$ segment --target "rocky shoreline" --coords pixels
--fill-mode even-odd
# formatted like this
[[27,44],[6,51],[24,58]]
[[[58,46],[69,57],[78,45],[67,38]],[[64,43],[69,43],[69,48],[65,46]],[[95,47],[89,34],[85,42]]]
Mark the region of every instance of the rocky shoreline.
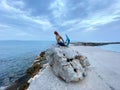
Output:
[[34,62],[31,67],[30,67],[26,70],[25,75],[20,78],[13,83],[8,87],[7,86],[6,90],[26,90],[28,88],[29,84],[29,82],[27,81],[31,80],[29,79],[35,76],[38,72],[43,70],[46,66],[46,64],[49,62],[46,60],[45,53],[47,51],[44,51],[40,53],[40,55],[35,58]]
[[[42,69],[43,71],[46,67],[47,65],[48,67],[48,60],[46,59],[46,55],[45,55],[47,51],[47,50],[42,52],[35,58],[34,62],[31,67],[30,67],[26,70],[25,75],[20,78],[13,83],[8,87],[7,86],[6,90],[26,90],[29,86],[30,82],[30,78],[31,79],[37,74],[39,73],[37,72],[42,72]],[[79,59],[77,60],[81,59],[79,60],[83,61],[86,60],[86,58],[82,56],[83,57],[79,56],[75,56],[74,60],[75,59]],[[72,59],[67,58],[67,63],[70,62],[69,63],[73,61],[70,61]],[[81,72],[79,70],[75,69],[74,68],[75,73],[77,72]],[[84,68],[87,66],[82,66]],[[80,62],[82,63],[84,62]]]
[[[119,75],[120,77],[120,62],[119,57],[120,59],[120,53],[114,52],[109,51],[101,49],[95,47],[85,46],[77,46],[71,45],[68,47],[61,47],[55,46],[49,50],[47,50],[46,59],[49,60],[49,66],[48,66],[41,72],[34,76],[30,82],[30,84],[27,90],[120,90],[120,85],[119,87],[120,80]],[[87,59],[88,59],[90,63],[90,67],[87,68],[87,76],[84,74],[84,70],[86,73],[84,66],[81,61],[83,61],[84,59],[85,63]]]
[[[45,56],[45,52],[47,51],[44,51],[40,53],[40,55],[35,58],[34,62],[31,67],[29,67],[26,71],[25,75],[20,78],[13,83],[8,87],[7,86],[6,90],[26,90],[28,87],[30,83],[29,84],[29,80],[35,76],[37,73],[38,75],[38,71],[39,72],[45,69],[45,68],[48,64],[48,62]],[[71,43],[72,45],[77,46],[98,46],[112,44],[120,44],[120,42],[115,42],[103,43],[99,43],[85,42],[79,42],[75,43]]]

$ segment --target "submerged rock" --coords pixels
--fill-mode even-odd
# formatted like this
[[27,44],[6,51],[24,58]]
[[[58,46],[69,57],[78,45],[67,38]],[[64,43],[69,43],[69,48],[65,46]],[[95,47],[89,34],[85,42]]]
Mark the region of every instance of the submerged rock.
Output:
[[52,48],[47,50],[46,55],[46,59],[48,60],[52,70],[55,75],[61,78],[67,82],[76,81],[82,80],[87,74],[87,67],[90,65],[87,59],[88,58],[84,56],[79,53],[78,51],[71,48],[63,47],[55,47],[57,48]]

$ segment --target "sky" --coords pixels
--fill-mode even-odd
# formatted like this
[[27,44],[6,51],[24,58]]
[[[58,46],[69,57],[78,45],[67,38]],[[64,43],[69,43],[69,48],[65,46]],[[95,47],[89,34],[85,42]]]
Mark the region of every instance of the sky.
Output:
[[58,31],[61,36],[65,39],[65,34],[67,34],[71,40],[72,41],[99,41],[97,42],[106,41],[120,41],[120,0],[0,0],[0,40],[46,40],[53,41],[55,40],[54,31]]

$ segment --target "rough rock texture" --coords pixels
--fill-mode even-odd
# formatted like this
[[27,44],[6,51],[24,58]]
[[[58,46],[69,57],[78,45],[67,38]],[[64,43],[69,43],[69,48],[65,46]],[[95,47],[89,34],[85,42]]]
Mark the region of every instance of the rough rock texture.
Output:
[[78,52],[78,51],[71,48],[64,47],[60,48],[61,47],[55,47],[57,48],[52,48],[47,51],[46,53],[46,57],[49,62],[50,65],[52,70],[53,70],[53,73],[57,76],[61,78],[67,82],[76,81],[82,80],[87,74],[87,67],[90,65],[87,59],[88,58],[84,56],[79,53]]
[[88,74],[86,78],[84,78],[84,80],[77,82],[73,82],[67,83],[55,76],[52,71],[50,66],[45,69],[41,72],[40,72],[36,75],[34,77],[31,81],[29,86],[27,90],[120,90],[120,53],[108,51],[93,47],[83,46],[70,46],[68,47],[74,49],[75,52],[76,50],[83,55],[87,56],[87,57],[89,60],[91,65],[90,66],[88,69]]
[[44,63],[45,65],[47,61],[45,55],[45,51],[41,52],[39,56],[36,57],[34,62],[32,66],[29,68],[28,68],[26,72],[27,74],[28,75],[32,77],[38,73],[41,68],[42,70]]

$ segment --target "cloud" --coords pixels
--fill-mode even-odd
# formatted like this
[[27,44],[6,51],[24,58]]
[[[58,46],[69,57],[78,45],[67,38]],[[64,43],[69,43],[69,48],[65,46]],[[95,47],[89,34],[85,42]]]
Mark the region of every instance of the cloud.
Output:
[[[73,33],[73,36],[75,36],[73,32],[79,32],[77,33],[86,32],[95,32],[98,30],[99,30],[103,31],[102,27],[109,24],[109,23],[116,22],[119,20],[120,20],[120,1],[118,0],[104,0],[106,1],[100,0],[96,1],[96,0],[72,0],[55,0],[51,1],[47,0],[48,1],[40,0],[31,1],[27,0],[1,0],[0,3],[0,32],[1,34],[5,34],[5,33],[14,35],[13,34],[9,32],[13,30],[15,35],[21,36],[25,36],[24,37],[27,35],[32,38],[37,39],[37,37],[47,37],[53,34],[51,34],[54,30],[58,30],[61,33]],[[48,36],[44,34],[48,33]],[[1,31],[2,29],[2,33]]]
[[[10,2],[9,2],[6,0],[1,0],[0,3],[0,10],[4,12],[11,13],[19,13],[19,14],[24,12],[22,11],[18,8],[15,8],[13,3],[13,5],[11,4],[10,6]],[[21,6],[23,6],[22,4]]]
[[52,11],[52,15],[53,13],[54,18],[57,18],[55,19],[60,18],[66,16],[67,11],[66,2],[65,0],[56,0],[50,4],[50,8]]
[[[120,15],[120,1],[114,0],[116,1],[108,1],[108,0],[103,2],[102,0],[97,1],[93,0],[91,0],[85,3],[85,1],[81,1],[80,4],[78,1],[77,5],[74,5],[72,9],[72,4],[71,6],[72,10],[76,10],[79,11],[80,15],[84,15],[85,14],[81,14],[86,12],[87,14],[87,17],[86,14],[83,18],[83,16],[80,17],[79,15],[77,18],[75,16],[77,15],[73,15],[74,13],[71,15],[75,18],[69,19],[66,21],[65,21],[61,24],[63,27],[67,27],[67,31],[69,32],[74,31],[89,31],[98,30],[98,25],[99,27],[108,23],[113,22],[119,20],[118,18]],[[84,7],[83,11],[81,8],[83,8]],[[73,12],[68,12],[71,13]]]
[[0,24],[0,29],[10,28],[9,27],[9,26],[5,24],[1,23]]
[[[39,28],[44,31],[45,29],[45,31],[53,27],[52,26],[52,25],[49,21],[49,20],[43,17],[38,16],[34,17],[36,16],[31,16],[29,8],[28,10],[23,10],[19,8],[16,7],[16,5],[20,5],[22,8],[24,6],[24,2],[20,1],[17,1],[12,4],[9,4],[11,3],[7,0],[2,0],[0,3],[0,7],[3,9],[1,9],[4,13],[8,13],[4,15],[3,14],[4,18],[8,18],[10,20],[10,24],[14,23],[13,24],[14,27],[15,25],[15,23],[17,24],[18,23],[22,23],[20,24],[24,26],[25,25],[28,27],[30,27],[34,29],[34,30],[38,28],[39,30]],[[17,22],[12,22],[14,21],[12,20],[19,21]],[[19,27],[18,25],[16,26],[20,28],[22,26]]]

